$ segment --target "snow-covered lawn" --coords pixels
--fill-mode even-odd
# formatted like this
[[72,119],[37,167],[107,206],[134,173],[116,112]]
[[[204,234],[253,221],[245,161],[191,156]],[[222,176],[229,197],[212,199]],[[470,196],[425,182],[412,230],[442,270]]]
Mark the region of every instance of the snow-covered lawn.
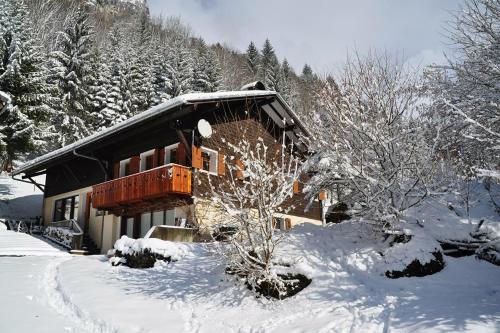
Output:
[[[32,327],[31,332],[202,332],[451,332],[459,331],[478,332],[499,332],[500,326],[500,269],[492,264],[469,257],[458,259],[446,257],[446,266],[443,271],[425,278],[404,278],[393,280],[372,273],[371,267],[377,260],[371,245],[341,244],[348,249],[337,248],[336,239],[344,227],[321,230],[317,227],[305,227],[291,237],[290,244],[309,243],[304,250],[294,246],[287,246],[289,254],[300,257],[298,267],[314,279],[312,284],[294,297],[281,301],[258,299],[247,289],[224,274],[224,267],[212,253],[210,245],[191,244],[179,261],[144,270],[132,269],[124,266],[112,267],[104,256],[80,257],[46,257],[0,258],[0,292],[2,299],[0,314],[0,332],[26,332],[25,327]],[[319,232],[327,235],[318,237]]]
[[[384,248],[381,240],[370,236],[364,224],[346,222],[325,228],[309,225],[296,227],[281,244],[278,253],[283,260],[312,279],[312,283],[297,295],[280,302],[258,298],[241,283],[224,273],[225,266],[215,254],[216,245],[167,243],[169,252],[176,253],[176,262],[159,264],[149,269],[133,269],[123,266],[113,267],[105,256],[72,256],[28,235],[0,230],[0,332],[16,333],[27,332],[217,332],[496,332],[500,332],[500,267],[471,257],[457,258],[445,257],[446,265],[441,272],[422,278],[388,279],[382,274],[387,267],[387,258],[380,255]],[[471,227],[466,219],[449,210],[442,202],[434,201],[410,212],[408,220],[419,218],[427,232],[437,238],[452,227],[458,236],[467,234]],[[491,213],[491,208],[485,207],[474,213],[473,223],[477,223],[480,216],[486,218],[490,228],[497,230],[498,216]],[[13,255],[27,255],[22,257],[2,256]]]

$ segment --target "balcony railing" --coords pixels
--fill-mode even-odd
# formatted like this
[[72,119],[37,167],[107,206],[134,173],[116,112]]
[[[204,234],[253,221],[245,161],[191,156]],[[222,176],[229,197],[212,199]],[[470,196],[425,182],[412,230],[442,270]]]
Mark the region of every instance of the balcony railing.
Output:
[[189,167],[173,164],[169,164],[160,167],[110,181],[93,186],[92,197],[92,203],[94,208],[101,209],[108,209],[143,201],[163,197],[172,194],[191,195],[191,171]]

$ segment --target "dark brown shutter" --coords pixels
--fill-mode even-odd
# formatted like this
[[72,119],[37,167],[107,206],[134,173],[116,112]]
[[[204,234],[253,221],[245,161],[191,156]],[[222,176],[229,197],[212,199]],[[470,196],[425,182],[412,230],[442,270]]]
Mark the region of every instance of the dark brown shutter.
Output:
[[161,148],[160,150],[159,148],[158,157],[158,166],[164,165],[165,163],[165,148]]
[[240,159],[236,159],[235,164],[237,166],[236,177],[237,179],[242,180],[244,179],[244,173],[245,167],[243,163]]
[[298,181],[294,181],[293,186],[293,193],[295,194],[299,194],[300,192],[299,187],[299,183]]
[[202,167],[202,165],[201,148],[194,145],[192,147],[192,167],[195,168],[201,169]]
[[156,168],[158,165],[159,167],[159,156],[160,152],[159,154],[160,149],[156,148],[155,150],[154,148],[153,159],[153,166],[151,167]]
[[134,155],[136,156],[132,156],[130,162],[130,172],[131,174],[138,173],[140,169],[140,156],[138,155]]
[[287,230],[291,229],[292,225],[291,224],[291,219],[289,218],[285,218],[285,230]]
[[177,161],[174,161],[177,163],[181,165],[186,165],[186,149],[183,143],[182,142],[178,144],[177,149]]
[[225,155],[221,153],[219,153],[218,156],[218,175],[221,176],[225,175]]
[[115,179],[119,178],[120,174],[120,164],[121,163],[117,162],[114,164],[113,173],[113,178]]

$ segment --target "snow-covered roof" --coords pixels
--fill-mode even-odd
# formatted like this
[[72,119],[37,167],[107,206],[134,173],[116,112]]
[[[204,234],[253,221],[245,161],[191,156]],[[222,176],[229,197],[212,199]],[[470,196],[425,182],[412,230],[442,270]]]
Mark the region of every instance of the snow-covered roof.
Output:
[[13,171],[11,175],[17,175],[40,166],[43,164],[83,147],[143,122],[149,119],[170,111],[175,108],[183,105],[196,103],[205,101],[218,100],[249,99],[270,96],[276,97],[281,105],[282,109],[286,111],[287,115],[290,119],[291,123],[299,124],[300,130],[307,134],[306,130],[297,117],[286,103],[277,92],[273,91],[257,90],[248,90],[246,91],[225,91],[209,93],[191,93],[179,96],[153,107],[122,122],[108,128],[95,133],[87,137],[68,145],[36,158],[20,166]]

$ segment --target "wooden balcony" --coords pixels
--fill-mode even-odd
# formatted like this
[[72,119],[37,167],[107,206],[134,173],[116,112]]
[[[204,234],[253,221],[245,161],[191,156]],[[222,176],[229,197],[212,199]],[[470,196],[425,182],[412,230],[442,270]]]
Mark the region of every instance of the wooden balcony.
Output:
[[92,195],[92,203],[94,208],[101,209],[110,209],[145,201],[151,200],[173,194],[178,195],[191,195],[191,171],[189,167],[173,164],[163,166],[128,176],[120,178],[93,186]]

